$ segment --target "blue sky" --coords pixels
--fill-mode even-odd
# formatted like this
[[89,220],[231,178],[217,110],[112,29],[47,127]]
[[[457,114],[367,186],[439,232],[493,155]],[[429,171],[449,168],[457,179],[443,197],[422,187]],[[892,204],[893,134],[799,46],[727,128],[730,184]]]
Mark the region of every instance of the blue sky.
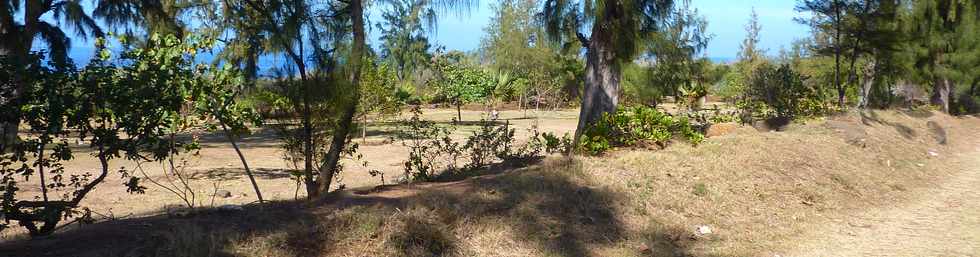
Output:
[[[753,6],[758,14],[762,30],[760,34],[762,47],[769,49],[769,54],[776,54],[782,45],[788,46],[794,39],[806,37],[809,33],[808,28],[792,20],[801,15],[793,10],[797,1],[791,0],[693,0],[692,4],[708,21],[708,31],[715,36],[706,51],[708,56],[720,58],[732,58],[736,56],[740,42],[745,36],[744,28]],[[452,49],[468,51],[479,47],[484,28],[493,14],[491,6],[497,1],[484,1],[480,2],[480,8],[471,11],[470,15],[444,15],[440,17],[437,34],[434,38],[435,43],[446,46],[447,49]]]
[[[708,22],[708,32],[714,35],[706,52],[707,56],[719,59],[730,59],[736,56],[740,42],[745,36],[744,28],[753,7],[757,12],[762,26],[761,37],[761,44],[771,56],[777,53],[781,46],[788,46],[794,39],[806,37],[809,33],[808,28],[795,22],[793,18],[802,15],[794,11],[795,0],[692,0],[692,4]],[[437,34],[431,37],[434,44],[441,45],[451,50],[471,51],[477,49],[484,34],[483,30],[493,14],[492,6],[496,1],[481,0],[478,8],[473,8],[467,13],[461,14],[444,13],[439,16]],[[77,61],[84,63],[91,57],[92,47],[90,42],[75,40],[71,55]],[[372,25],[370,30],[376,30],[372,24],[380,21],[378,15],[372,11],[368,21]],[[377,31],[370,31],[371,44],[377,45]],[[267,60],[275,63],[277,58]]]

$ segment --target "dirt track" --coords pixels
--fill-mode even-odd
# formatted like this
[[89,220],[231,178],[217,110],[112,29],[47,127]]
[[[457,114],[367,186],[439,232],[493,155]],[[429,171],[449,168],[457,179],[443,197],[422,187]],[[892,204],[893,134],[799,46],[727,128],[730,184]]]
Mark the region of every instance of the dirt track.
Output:
[[974,151],[959,154],[951,165],[960,169],[954,175],[917,195],[911,201],[891,207],[872,210],[854,215],[814,233],[815,237],[800,243],[801,248],[781,256],[980,256],[980,145]]

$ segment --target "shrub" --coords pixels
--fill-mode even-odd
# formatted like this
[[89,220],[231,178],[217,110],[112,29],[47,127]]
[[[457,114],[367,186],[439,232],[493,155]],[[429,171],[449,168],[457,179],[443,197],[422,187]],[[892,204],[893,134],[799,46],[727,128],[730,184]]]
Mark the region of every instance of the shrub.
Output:
[[[480,128],[462,141],[455,140],[451,136],[456,130],[456,126],[439,126],[433,122],[422,118],[422,111],[418,106],[412,110],[413,116],[404,122],[399,134],[400,138],[409,149],[409,158],[405,162],[406,179],[425,181],[449,177],[484,168],[495,163],[521,163],[539,158],[545,153],[566,152],[572,144],[571,139],[567,134],[560,138],[550,133],[540,133],[535,128],[531,129],[531,136],[526,143],[520,145],[516,144],[515,131],[506,123],[500,124],[496,121],[480,120]],[[459,160],[470,160],[464,166],[459,165]]]
[[403,127],[399,132],[399,136],[405,146],[409,148],[409,159],[404,162],[405,178],[411,180],[431,180],[437,172],[447,170],[456,170],[456,163],[462,152],[459,143],[453,141],[450,137],[451,133],[455,131],[455,127],[443,127],[422,118],[422,112],[420,107],[416,106],[412,109],[412,117],[403,122]]
[[777,67],[767,64],[763,64],[753,72],[750,82],[745,90],[743,100],[737,104],[739,108],[755,117],[772,118],[794,118],[802,116],[809,116],[823,114],[826,110],[819,92],[815,89],[805,84],[806,77],[793,70],[789,65],[785,64]]
[[687,118],[677,118],[648,107],[636,107],[627,109],[621,109],[612,114],[605,114],[602,119],[584,132],[578,150],[595,155],[600,154],[615,146],[632,146],[642,142],[656,144],[664,148],[673,136],[682,136],[695,145],[703,141],[704,136],[693,128]]
[[498,126],[494,124],[494,121],[481,120],[481,125],[480,130],[474,131],[472,135],[468,137],[463,148],[469,153],[470,161],[467,168],[477,168],[486,166],[497,158],[508,160],[514,152],[512,150],[512,145],[514,141],[514,130],[509,128],[509,124]]

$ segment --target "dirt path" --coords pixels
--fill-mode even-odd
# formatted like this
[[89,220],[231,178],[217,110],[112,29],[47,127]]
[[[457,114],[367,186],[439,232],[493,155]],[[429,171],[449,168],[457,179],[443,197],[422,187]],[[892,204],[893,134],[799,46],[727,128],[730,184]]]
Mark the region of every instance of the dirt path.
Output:
[[980,147],[971,153],[964,153],[954,158],[953,167],[960,167],[960,171],[946,180],[931,188],[916,194],[913,200],[895,207],[868,211],[845,219],[832,226],[824,228],[820,234],[811,240],[800,242],[801,247],[795,252],[782,255],[785,256],[980,256]]

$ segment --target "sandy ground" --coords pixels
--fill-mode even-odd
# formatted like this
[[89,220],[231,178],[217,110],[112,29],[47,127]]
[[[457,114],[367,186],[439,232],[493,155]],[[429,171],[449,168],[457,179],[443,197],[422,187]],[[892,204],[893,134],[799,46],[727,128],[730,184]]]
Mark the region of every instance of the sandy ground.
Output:
[[[201,137],[202,148],[199,155],[181,157],[186,163],[182,165],[185,173],[191,175],[190,186],[194,189],[192,202],[199,206],[218,206],[228,204],[242,204],[257,201],[236,153],[222,134],[208,134]],[[165,163],[137,163],[121,159],[111,160],[109,177],[82,201],[81,206],[91,209],[94,218],[101,219],[145,216],[159,213],[172,206],[185,204],[182,200],[170,191],[144,180],[143,184],[148,187],[145,194],[131,194],[126,192],[125,181],[115,170],[126,169],[138,176],[148,175],[156,181],[169,187],[177,181],[168,181],[163,172]],[[380,123],[385,125],[368,125],[365,135],[354,140],[359,145],[359,153],[365,157],[362,161],[345,160],[345,170],[334,184],[334,188],[341,185],[351,188],[381,185],[381,178],[369,175],[369,170],[379,170],[385,174],[385,183],[392,183],[395,179],[403,177],[403,163],[407,158],[409,150],[399,141],[389,142],[395,127],[389,123]],[[265,199],[274,200],[284,200],[305,197],[304,189],[288,174],[294,164],[283,159],[284,154],[274,131],[270,129],[259,130],[245,138],[240,144],[250,166],[257,175],[258,183]],[[573,132],[577,121],[578,110],[539,111],[501,111],[499,119],[510,123],[515,130],[517,139],[526,138],[530,128],[537,126],[540,131],[561,134]],[[75,159],[65,163],[66,170],[74,174],[88,172],[96,175],[101,165],[86,147],[75,147]],[[426,119],[446,124],[456,117],[456,109],[426,109],[424,115]],[[35,180],[31,180],[21,185],[23,189],[18,197],[25,199],[41,194]],[[487,118],[484,111],[463,110],[463,121],[469,122]],[[22,233],[19,228],[5,230],[0,235],[0,241]],[[470,134],[476,126],[460,126],[456,132],[459,137]],[[217,190],[227,190],[233,194],[228,198],[212,197]],[[56,199],[66,192],[48,192]],[[410,114],[407,110],[403,117],[388,119],[406,119]],[[361,165],[365,159],[368,166]],[[142,172],[136,167],[143,167]]]
[[[575,163],[560,158],[505,173],[446,183],[425,183],[387,187],[380,192],[351,190],[317,206],[299,201],[247,206],[251,211],[234,214],[216,212],[187,217],[161,215],[78,226],[48,240],[0,240],[0,255],[25,256],[107,256],[101,249],[184,249],[231,249],[237,256],[386,256],[391,251],[408,249],[386,243],[401,234],[426,235],[434,228],[439,236],[419,240],[459,245],[457,256],[965,256],[978,256],[980,198],[980,148],[980,119],[937,116],[916,112],[874,112],[795,124],[782,133],[761,132],[746,126],[729,135],[714,138],[696,147],[678,143],[661,150],[627,149],[599,157],[579,157]],[[189,166],[198,171],[194,181],[199,194],[207,196],[215,186],[234,192],[234,197],[216,199],[214,205],[255,201],[248,182],[241,174],[235,155],[218,136],[205,136],[205,150]],[[269,199],[292,199],[296,185],[283,172],[289,166],[283,162],[274,138],[260,133],[246,140],[246,154],[262,172],[260,184]],[[116,177],[84,203],[101,212],[158,214],[163,205],[180,203],[172,195],[152,186],[145,196],[127,195]],[[399,174],[405,156],[401,144],[383,144],[386,127],[370,128],[361,152],[387,174]],[[575,111],[540,113],[542,130],[560,132],[574,128]],[[349,187],[372,186],[381,182],[351,165],[342,181]],[[519,111],[503,113],[519,131],[534,124],[535,119],[524,119]],[[448,121],[455,110],[435,110],[425,114],[431,119]],[[692,231],[703,224],[711,227],[714,233],[700,238]],[[120,238],[128,239],[116,248],[91,246]],[[423,217],[427,226],[410,228],[401,224]],[[467,112],[463,120],[478,120],[479,112]],[[80,160],[74,168],[95,164]],[[211,197],[202,197],[206,207]],[[705,188],[699,196],[697,184]],[[176,256],[165,252],[156,256]]]
[[906,203],[859,213],[814,232],[808,240],[800,242],[800,248],[783,256],[980,256],[980,144],[975,151],[959,154],[952,165],[961,168],[959,172],[917,195],[915,199]]

